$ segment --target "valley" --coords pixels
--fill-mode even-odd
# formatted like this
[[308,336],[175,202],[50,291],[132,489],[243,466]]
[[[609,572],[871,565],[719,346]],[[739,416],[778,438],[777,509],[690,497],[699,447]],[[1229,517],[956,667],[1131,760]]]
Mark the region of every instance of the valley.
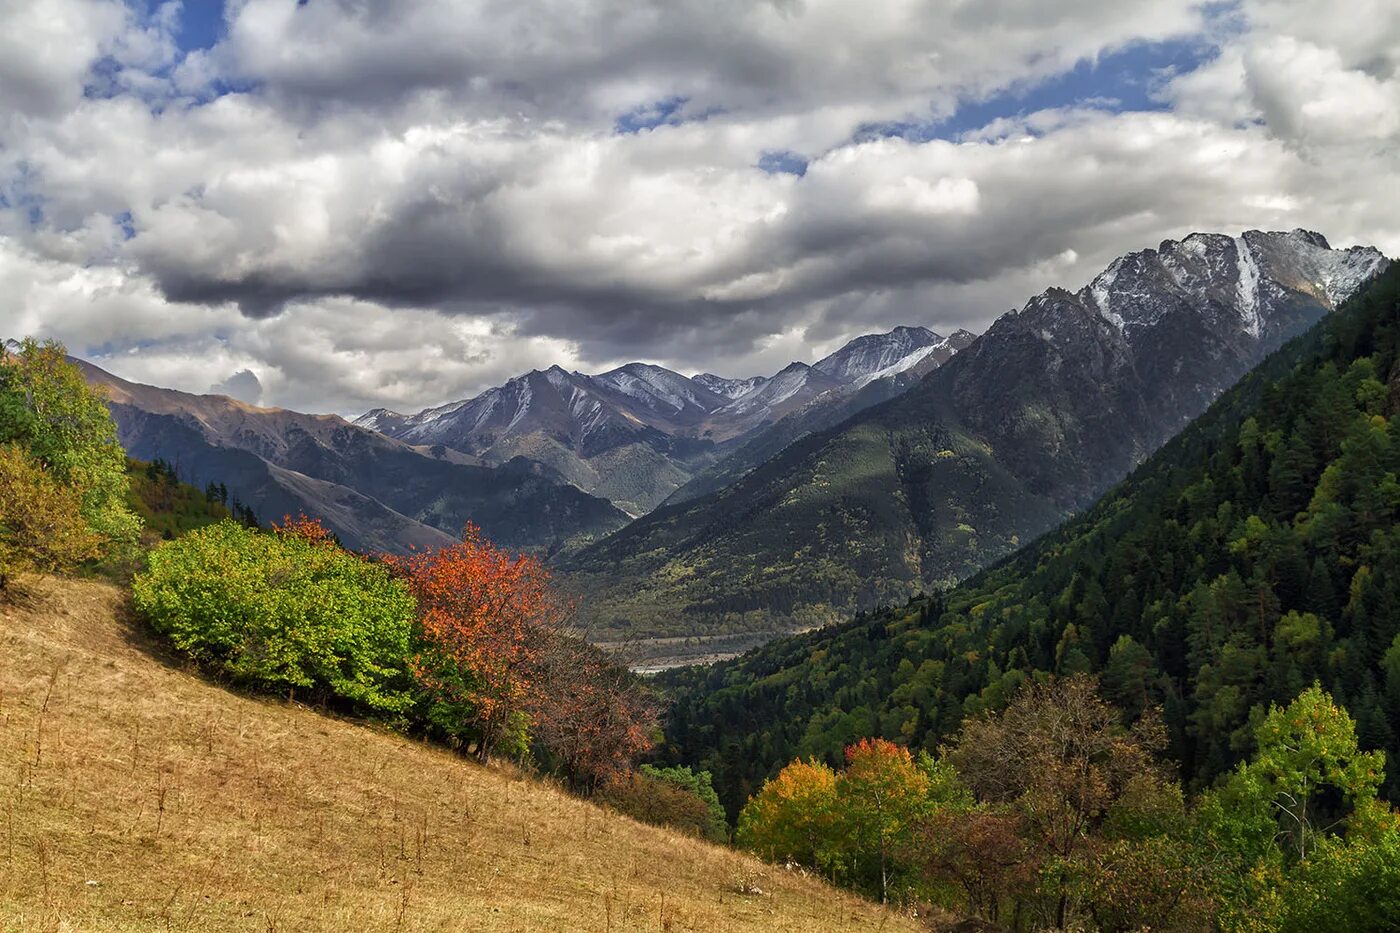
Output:
[[729,656],[777,634],[803,631],[964,578],[1039,536],[1086,505],[1149,455],[1269,352],[1326,315],[1387,262],[1375,249],[1333,250],[1318,233],[1197,234],[1122,256],[1076,293],[1051,287],[978,337],[962,330],[948,337],[914,326],[858,338],[813,364],[794,363],[769,377],[688,376],[639,362],[592,376],[556,367],[519,376],[474,398],[407,415],[376,409],[355,420],[252,408],[232,400],[137,386],[89,367],[89,380],[107,387],[122,441],[137,457],[167,459],[193,482],[223,481],[267,520],[298,511],[320,515],[351,547],[392,553],[444,543],[470,518],[500,542],[546,554],[565,577],[591,638],[626,647],[645,670]]
[[258,931],[1145,933],[1400,932],[1400,213],[1400,2],[1253,0],[854,3],[849,0],[486,3],[469,0],[0,0],[0,933]]

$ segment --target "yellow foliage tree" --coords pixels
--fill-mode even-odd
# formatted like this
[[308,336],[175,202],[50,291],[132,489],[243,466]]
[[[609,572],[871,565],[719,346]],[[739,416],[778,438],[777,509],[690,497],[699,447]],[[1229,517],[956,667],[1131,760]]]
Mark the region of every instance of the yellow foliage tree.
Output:
[[83,497],[75,488],[58,484],[31,455],[17,445],[0,445],[0,592],[15,576],[28,572],[50,572],[69,568],[100,553],[105,538],[92,530],[82,513]]

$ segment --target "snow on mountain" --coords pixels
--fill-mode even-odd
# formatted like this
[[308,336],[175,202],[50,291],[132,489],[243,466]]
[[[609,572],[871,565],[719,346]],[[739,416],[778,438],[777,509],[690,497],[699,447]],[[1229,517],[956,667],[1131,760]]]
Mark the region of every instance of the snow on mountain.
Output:
[[772,410],[788,402],[801,393],[812,393],[834,387],[837,381],[805,363],[795,362],[723,407],[719,411],[720,416],[733,416],[749,414],[758,410]]
[[854,382],[880,371],[889,369],[918,351],[935,345],[944,338],[924,327],[900,326],[887,333],[867,335],[853,339],[838,350],[814,364],[813,368],[842,382]]
[[1158,248],[1131,253],[1115,260],[1076,296],[1134,343],[1142,332],[1184,308],[1195,308],[1198,315],[1211,317],[1210,326],[1236,331],[1248,339],[1258,340],[1282,326],[1288,293],[1304,293],[1332,310],[1363,283],[1386,266],[1387,259],[1371,246],[1334,251],[1321,234],[1299,229],[1288,232],[1247,231],[1240,236],[1194,233],[1179,241],[1165,240]]
[[382,433],[390,434],[401,426],[407,419],[406,415],[384,408],[380,408],[366,412],[351,422],[357,426]]
[[860,388],[882,379],[892,379],[907,373],[916,376],[921,376],[947,361],[955,353],[969,345],[975,339],[975,335],[968,331],[960,329],[947,337],[940,337],[935,343],[919,347],[881,369],[859,376],[852,384],[852,388]]
[[498,464],[522,456],[545,464],[587,492],[606,496],[633,514],[648,510],[698,471],[726,455],[728,447],[800,409],[830,404],[835,410],[865,386],[880,379],[891,379],[890,392],[898,392],[972,340],[965,330],[945,339],[922,327],[899,327],[888,333],[858,337],[814,366],[795,362],[773,376],[732,379],[705,373],[691,378],[656,365],[634,362],[594,376],[556,366],[517,376],[470,399],[448,403],[409,416],[379,408],[360,416],[356,424],[421,447],[441,446]]
[[640,363],[631,363],[598,376],[582,377],[607,386],[637,401],[656,409],[677,413],[693,410],[704,413],[710,412],[724,405],[725,398],[687,377],[659,366]]
[[727,399],[732,400],[744,395],[765,383],[769,377],[757,376],[744,379],[722,377],[711,373],[702,373],[692,378],[692,381]]

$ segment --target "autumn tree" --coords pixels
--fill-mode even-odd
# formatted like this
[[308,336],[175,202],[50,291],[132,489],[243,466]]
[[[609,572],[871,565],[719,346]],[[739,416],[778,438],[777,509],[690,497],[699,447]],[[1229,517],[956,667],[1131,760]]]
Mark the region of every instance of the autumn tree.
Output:
[[596,798],[642,821],[671,827],[721,844],[728,840],[728,829],[723,810],[711,785],[709,773],[705,771],[695,772],[686,766],[660,767],[644,765],[636,771],[610,775],[596,792]]
[[999,921],[1004,903],[1027,900],[1034,891],[1040,869],[1039,854],[1024,837],[1024,819],[1015,809],[978,807],[970,809],[937,808],[916,824],[907,845],[906,858],[935,887],[952,886],[961,892],[963,902],[969,911],[991,922]]
[[[1119,712],[1097,695],[1097,681],[1087,675],[1027,684],[1002,714],[990,713],[967,722],[949,751],[950,759],[981,802],[1013,806],[1024,818],[1030,839],[1044,856],[1065,868],[1088,847],[1090,833],[1103,822],[1114,804],[1139,777],[1162,778],[1155,754],[1165,746],[1165,735],[1155,717],[1146,716],[1132,731],[1121,726]],[[1062,884],[1053,898],[1052,922],[1063,929],[1070,905],[1068,887]]]
[[740,814],[735,837],[740,845],[772,861],[790,861],[813,868],[828,869],[837,857],[837,775],[833,769],[818,760],[798,760],[790,763],[775,776],[765,782],[759,792],[750,799]]
[[892,853],[903,843],[914,824],[929,808],[930,774],[917,766],[908,749],[883,739],[866,738],[845,749],[846,766],[837,780],[836,791],[839,817],[847,842],[848,855],[853,872],[869,877],[882,902],[888,899]]
[[287,513],[281,523],[273,522],[272,527],[273,532],[280,536],[300,539],[314,545],[338,546],[336,536],[324,526],[320,519],[310,518],[302,512],[295,517]]
[[13,444],[0,444],[0,592],[15,575],[31,571],[52,572],[66,569],[99,554],[103,538],[91,529],[82,514],[82,497],[76,489],[57,483],[28,452]]
[[639,770],[612,774],[603,780],[594,792],[593,799],[638,820],[655,825],[665,826],[698,836],[704,835],[708,816],[708,809],[705,801],[692,792]]
[[140,519],[126,507],[128,484],[125,453],[121,447],[102,392],[87,385],[79,368],[69,361],[60,343],[28,340],[0,345],[0,444],[12,444],[26,449],[57,483],[76,491],[81,501],[81,514],[92,530],[108,542],[134,543],[140,531]]
[[427,719],[436,729],[473,749],[477,759],[485,761],[498,751],[522,754],[528,749],[531,691],[539,674],[542,655],[552,647],[568,615],[568,606],[553,590],[549,574],[534,556],[511,554],[487,541],[476,526],[467,524],[462,541],[439,550],[386,559],[406,579],[417,601],[423,647],[411,665],[428,699]]
[[524,708],[531,717],[535,741],[542,753],[576,788],[589,789],[629,770],[636,758],[651,748],[660,710],[654,694],[637,676],[571,632],[558,630],[548,633],[528,672],[532,685],[524,699]]

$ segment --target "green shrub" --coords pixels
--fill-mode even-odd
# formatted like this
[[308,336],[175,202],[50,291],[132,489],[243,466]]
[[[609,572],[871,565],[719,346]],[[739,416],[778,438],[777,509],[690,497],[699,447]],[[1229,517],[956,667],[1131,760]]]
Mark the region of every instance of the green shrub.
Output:
[[692,771],[688,766],[677,766],[662,768],[644,764],[639,771],[648,778],[665,783],[692,795],[705,804],[704,818],[697,828],[704,837],[716,842],[728,842],[729,833],[725,811],[712,785],[710,771]]
[[274,692],[305,690],[317,701],[343,700],[354,706],[382,713],[403,713],[414,700],[406,659],[412,656],[414,601],[403,582],[391,578],[386,568],[365,561],[330,543],[292,534],[263,533],[226,519],[159,546],[150,556],[149,569],[135,578],[132,589],[136,608],[182,652],[238,682]]
[[609,806],[638,820],[655,825],[670,827],[692,835],[705,837],[709,823],[709,812],[706,802],[697,795],[674,784],[639,771],[611,776],[597,789],[596,798]]

